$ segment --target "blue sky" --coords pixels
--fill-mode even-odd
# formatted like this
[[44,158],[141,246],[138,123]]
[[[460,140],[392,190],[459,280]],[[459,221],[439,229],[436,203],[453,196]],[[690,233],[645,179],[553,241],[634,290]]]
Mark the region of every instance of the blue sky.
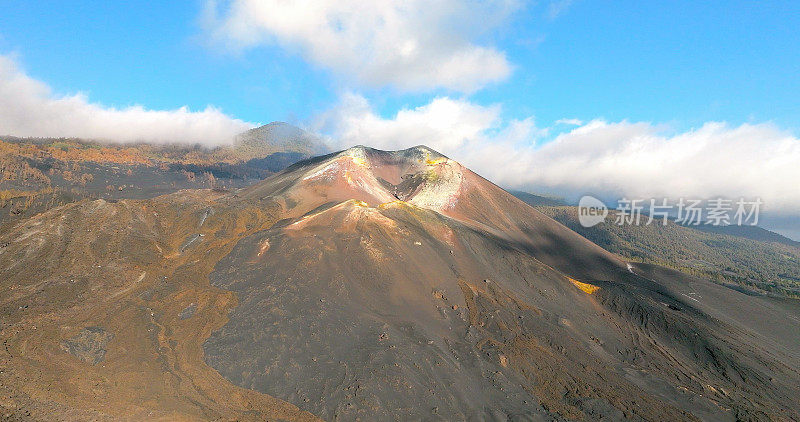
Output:
[[297,58],[278,49],[251,52],[245,55],[226,54],[210,45],[197,22],[203,5],[197,1],[171,1],[167,2],[45,1],[27,2],[1,1],[0,28],[0,52],[15,53],[29,75],[46,82],[58,93],[69,94],[84,92],[94,101],[111,106],[143,105],[153,109],[173,109],[187,104],[192,110],[214,105],[229,114],[254,123],[288,119],[296,112],[310,113],[306,104],[317,103],[318,108],[331,101],[331,83],[323,72],[316,71]]
[[[533,116],[544,125],[565,118],[669,122],[683,129],[714,119],[734,123],[771,121],[791,130],[800,127],[797,96],[800,91],[800,3],[794,1],[656,2],[575,0],[556,17],[550,16],[550,3],[526,4],[501,27],[483,35],[481,40],[506,52],[514,71],[507,80],[492,84],[469,97],[480,103],[503,103],[508,118]],[[204,5],[201,1],[144,2],[70,1],[0,1],[0,53],[15,53],[29,75],[50,85],[58,93],[86,92],[92,101],[115,106],[139,104],[158,110],[186,106],[199,110],[210,104],[245,121],[305,120],[335,103],[345,84],[320,66],[306,62],[295,52],[269,45],[231,54],[210,42],[199,19]],[[449,94],[444,90],[409,95],[372,87],[362,92],[375,101],[383,115],[391,115],[398,107],[422,105],[433,95]]]
[[282,119],[323,135],[333,148],[362,144],[391,149],[426,143],[504,186],[576,197],[586,193],[601,197],[695,197],[762,198],[769,213],[791,222],[772,225],[800,239],[800,167],[800,47],[800,1],[693,1],[483,0],[393,1],[319,0],[304,3],[257,0],[126,1],[0,1],[0,134],[23,136],[67,136],[117,141],[224,143],[253,125]]

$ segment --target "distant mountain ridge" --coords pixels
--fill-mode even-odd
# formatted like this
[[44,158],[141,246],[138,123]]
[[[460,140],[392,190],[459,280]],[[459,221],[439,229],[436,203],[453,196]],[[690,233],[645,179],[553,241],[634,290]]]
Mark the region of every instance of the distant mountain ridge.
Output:
[[[780,234],[758,226],[751,226],[725,225],[715,226],[707,224],[697,225],[682,224],[685,227],[710,233],[722,234],[737,237],[766,242],[775,242],[800,248],[800,242],[794,240]],[[509,189],[510,193],[533,207],[544,206],[557,207],[560,206],[575,206],[575,203],[569,203],[562,198]]]
[[142,199],[186,189],[209,187],[218,188],[237,188],[250,185],[302,159],[328,152],[328,148],[321,138],[283,122],[274,122],[239,134],[227,144],[207,148],[200,144],[179,144],[119,143],[67,138],[30,138],[0,137],[0,225],[53,207],[85,198],[126,199]]
[[310,156],[319,155],[330,152],[330,148],[319,137],[287,123],[281,122],[274,122],[246,131],[234,137],[232,149],[239,153],[239,157],[245,160],[264,157],[265,153],[284,152],[291,152],[303,154]]
[[717,226],[705,224],[694,226],[684,226],[710,233],[714,233],[721,234],[743,238],[765,242],[773,242],[795,247],[800,249],[800,242],[791,239],[778,233],[768,230],[758,226],[742,225],[725,225]]
[[570,205],[561,198],[543,195],[522,191],[509,189],[508,192],[529,205],[536,207],[537,206],[566,206]]

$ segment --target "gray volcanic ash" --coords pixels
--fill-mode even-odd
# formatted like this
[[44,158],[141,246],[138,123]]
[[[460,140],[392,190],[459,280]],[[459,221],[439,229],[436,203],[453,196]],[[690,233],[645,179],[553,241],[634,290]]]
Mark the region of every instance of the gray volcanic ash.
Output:
[[46,212],[0,233],[0,300],[5,350],[0,377],[5,409],[42,418],[53,415],[82,419],[127,418],[265,420],[626,420],[793,420],[800,412],[800,308],[796,302],[746,295],[682,273],[621,260],[447,157],[423,146],[391,152],[362,147],[301,161],[257,184],[236,192],[184,191],[147,200],[83,201]]

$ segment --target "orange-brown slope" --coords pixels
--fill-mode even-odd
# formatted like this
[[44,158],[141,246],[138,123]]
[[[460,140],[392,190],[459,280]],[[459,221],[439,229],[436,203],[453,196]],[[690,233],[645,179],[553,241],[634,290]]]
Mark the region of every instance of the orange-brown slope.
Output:
[[234,295],[209,286],[207,276],[216,260],[224,256],[238,239],[275,221],[270,209],[241,208],[231,209],[219,201],[220,195],[208,191],[184,192],[147,201],[83,201],[41,214],[0,235],[0,312],[2,316],[0,362],[0,412],[28,419],[55,420],[249,420],[280,419],[311,420],[316,418],[283,401],[232,385],[203,362],[202,341],[226,322],[226,312],[237,303]]
[[[327,419],[481,419],[792,420],[798,413],[800,358],[793,342],[775,338],[765,320],[774,319],[789,327],[780,333],[800,332],[800,312],[677,274],[626,264],[453,161],[423,146],[393,153],[360,147],[302,162],[250,188],[227,195],[206,191],[185,192],[145,201],[86,201],[42,214],[0,234],[0,310],[3,314],[2,406],[20,415],[74,419],[312,419],[312,414]],[[753,323],[733,313],[737,311],[770,315]]]
[[[797,354],[780,345],[751,345],[751,332],[726,318],[711,317],[707,310],[655,279],[635,274],[621,261],[454,162],[423,146],[390,153],[359,147],[297,165],[244,193],[237,199],[247,203],[278,202],[283,214],[278,225],[242,240],[211,274],[212,284],[237,293],[241,301],[228,322],[205,345],[206,361],[234,383],[282,398],[327,419],[342,418],[458,419],[496,417],[595,419],[641,418],[648,420],[680,419],[789,418],[798,411],[791,398],[798,390]],[[717,306],[735,302],[732,291]]]
[[621,272],[629,271],[623,261],[534,209],[512,195],[456,162],[429,148],[421,146],[399,151],[384,151],[358,146],[344,151],[301,162],[264,182],[247,189],[242,194],[244,201],[275,200],[282,204],[285,218],[295,218],[309,212],[351,199],[362,201],[373,207],[399,200],[449,217],[473,228],[524,247],[539,260],[574,276],[606,280]]
[[[280,397],[326,419],[465,419],[497,416],[535,418],[559,414],[566,417],[585,417],[586,405],[577,401],[598,401],[607,415],[619,411],[661,420],[687,417],[675,407],[658,401],[605,366],[609,363],[592,356],[584,318],[603,318],[600,308],[559,274],[501,240],[488,239],[473,230],[429,210],[398,201],[375,208],[359,201],[348,201],[280,227],[276,227],[243,240],[230,255],[220,262],[212,276],[213,285],[237,292],[240,299],[227,324],[205,344],[207,362],[238,385]],[[553,313],[554,303],[571,309]],[[592,310],[587,315],[578,303]]]

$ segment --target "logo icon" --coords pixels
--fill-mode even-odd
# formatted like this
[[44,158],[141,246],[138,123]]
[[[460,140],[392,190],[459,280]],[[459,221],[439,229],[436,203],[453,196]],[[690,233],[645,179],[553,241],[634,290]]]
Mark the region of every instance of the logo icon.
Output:
[[584,196],[579,200],[578,209],[578,215],[579,221],[582,226],[587,228],[592,227],[602,222],[604,222],[608,214],[608,209],[604,203],[598,199],[591,196]]

